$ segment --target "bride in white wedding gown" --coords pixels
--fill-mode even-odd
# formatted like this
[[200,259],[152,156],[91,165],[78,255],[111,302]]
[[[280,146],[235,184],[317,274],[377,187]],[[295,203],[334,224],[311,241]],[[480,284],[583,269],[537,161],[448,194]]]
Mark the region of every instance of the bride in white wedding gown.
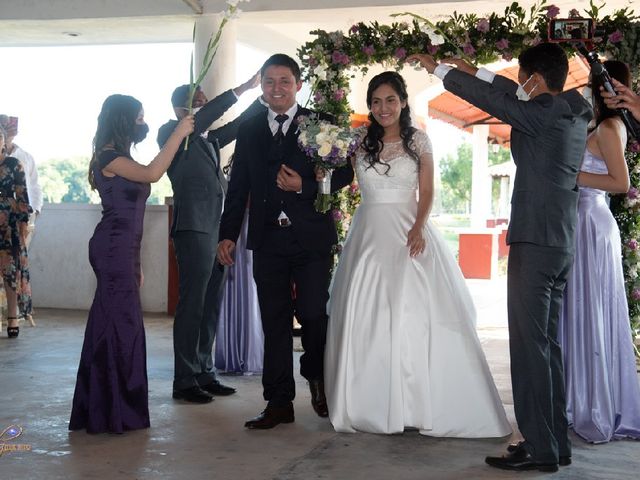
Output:
[[337,432],[399,433],[407,427],[417,428],[421,434],[440,437],[500,437],[510,434],[511,430],[475,330],[475,308],[459,268],[443,239],[428,219],[433,196],[433,165],[431,145],[426,134],[411,127],[406,88],[403,78],[395,72],[384,72],[371,80],[367,94],[372,123],[354,164],[362,195],[362,202],[355,215],[333,280],[329,305],[329,322],[325,355],[325,385],[331,422]]

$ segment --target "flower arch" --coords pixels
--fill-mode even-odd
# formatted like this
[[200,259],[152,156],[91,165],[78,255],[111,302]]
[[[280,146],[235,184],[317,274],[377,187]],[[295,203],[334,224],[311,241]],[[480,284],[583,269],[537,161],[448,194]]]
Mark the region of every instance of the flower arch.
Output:
[[[351,110],[347,99],[350,79],[355,77],[357,72],[366,73],[370,65],[379,64],[400,70],[407,55],[429,51],[438,61],[450,57],[462,57],[476,64],[487,64],[500,59],[510,60],[517,57],[521,51],[546,39],[549,20],[559,16],[560,9],[541,0],[527,10],[515,1],[506,8],[503,14],[491,13],[484,16],[454,13],[445,19],[435,22],[408,12],[392,15],[399,20],[387,25],[376,22],[354,24],[347,33],[316,30],[311,32],[317,38],[301,46],[297,52],[301,60],[303,79],[312,85],[312,100],[316,109],[334,115],[340,124],[349,125]],[[640,146],[634,141],[626,151],[632,187],[628,194],[612,197],[612,209],[621,230],[625,273],[631,323],[636,339],[640,336]],[[595,42],[597,50],[605,56],[626,62],[631,67],[636,90],[640,81],[640,18],[627,7],[601,17],[603,4],[598,6],[591,0],[590,8],[580,13],[574,9],[565,16],[593,18],[599,33]],[[336,196],[333,207],[334,219],[343,239],[351,216],[360,199],[356,185]],[[563,44],[570,56],[576,53],[570,45]]]

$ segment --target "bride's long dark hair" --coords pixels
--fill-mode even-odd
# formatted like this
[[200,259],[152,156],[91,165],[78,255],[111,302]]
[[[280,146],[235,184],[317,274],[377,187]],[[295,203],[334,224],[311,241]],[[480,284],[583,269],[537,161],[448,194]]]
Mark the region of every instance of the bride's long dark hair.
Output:
[[[404,150],[417,162],[419,162],[419,157],[414,148],[413,136],[416,130],[411,124],[410,109],[408,103],[408,95],[405,81],[401,75],[393,71],[387,71],[373,77],[369,83],[367,93],[367,107],[371,110],[372,98],[373,92],[381,86],[385,84],[389,85],[397,94],[402,102],[406,103],[405,107],[401,109],[399,121],[400,127],[400,136],[402,140]],[[376,163],[386,166],[385,174],[389,172],[390,166],[380,160],[380,154],[384,146],[383,138],[384,134],[384,128],[375,119],[372,113],[369,113],[368,117],[371,122],[366,135],[363,140],[362,147],[368,155],[366,157],[369,164],[368,168],[375,167]]]

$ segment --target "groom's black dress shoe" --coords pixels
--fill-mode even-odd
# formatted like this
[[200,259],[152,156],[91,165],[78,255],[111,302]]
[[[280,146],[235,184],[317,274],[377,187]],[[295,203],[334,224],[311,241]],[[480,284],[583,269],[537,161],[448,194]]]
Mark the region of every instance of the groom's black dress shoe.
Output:
[[254,418],[245,423],[245,427],[249,429],[270,429],[282,423],[291,423],[295,421],[294,414],[293,404],[290,402],[288,406],[280,407],[267,405],[264,411]]
[[543,472],[554,472],[558,471],[558,463],[542,463],[535,461],[531,455],[523,448],[517,448],[516,451],[508,453],[501,457],[495,457],[489,456],[485,458],[485,462],[489,465],[498,468],[506,470],[521,471],[537,470]]
[[193,403],[199,403],[203,404],[213,401],[213,396],[209,393],[203,390],[198,386],[194,386],[186,389],[173,390],[173,398],[175,399],[182,400]]
[[310,380],[309,383],[311,398],[312,407],[319,417],[323,418],[328,417],[328,408],[325,394],[324,389],[324,384],[322,380]]
[[200,388],[205,391],[213,395],[220,396],[227,396],[236,393],[236,389],[222,384],[218,380],[214,380],[214,381],[206,385],[201,385]]
[[[571,456],[566,456],[560,455],[559,458],[559,463],[558,461],[559,466],[567,466],[571,465],[572,461],[572,460]],[[520,440],[520,442],[508,445],[507,450],[509,452],[514,452],[521,447],[524,442]]]

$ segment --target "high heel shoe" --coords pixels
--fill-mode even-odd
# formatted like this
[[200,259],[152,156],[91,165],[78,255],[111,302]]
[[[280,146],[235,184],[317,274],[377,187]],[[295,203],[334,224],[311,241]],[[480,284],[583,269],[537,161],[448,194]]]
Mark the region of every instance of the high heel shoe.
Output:
[[17,320],[17,317],[7,317],[7,334],[9,338],[16,338],[19,336],[19,332],[20,330],[19,326],[15,326],[13,327],[9,326],[10,321],[13,320]]

